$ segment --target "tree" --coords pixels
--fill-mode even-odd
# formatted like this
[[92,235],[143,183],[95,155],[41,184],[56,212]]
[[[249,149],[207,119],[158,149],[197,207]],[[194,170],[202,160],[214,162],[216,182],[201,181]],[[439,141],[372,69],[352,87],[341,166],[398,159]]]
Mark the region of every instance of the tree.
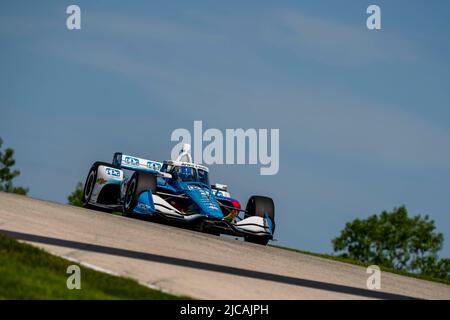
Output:
[[20,171],[10,169],[15,165],[14,154],[14,149],[8,148],[4,151],[1,150],[2,145],[3,141],[0,137],[0,191],[25,195],[30,191],[26,188],[20,187],[14,187],[12,180],[20,175]]
[[80,206],[80,208],[83,204],[83,194],[84,190],[83,185],[81,182],[79,182],[76,187],[74,191],[68,196],[68,203],[75,206]]
[[442,248],[444,239],[443,234],[435,232],[435,223],[427,215],[423,217],[419,215],[410,218],[406,208],[402,206],[390,212],[384,211],[379,215],[373,215],[364,220],[358,219],[346,224],[339,237],[332,240],[334,251],[345,257],[368,264],[373,264],[410,272],[441,278],[450,278],[450,259],[439,259],[437,254]]

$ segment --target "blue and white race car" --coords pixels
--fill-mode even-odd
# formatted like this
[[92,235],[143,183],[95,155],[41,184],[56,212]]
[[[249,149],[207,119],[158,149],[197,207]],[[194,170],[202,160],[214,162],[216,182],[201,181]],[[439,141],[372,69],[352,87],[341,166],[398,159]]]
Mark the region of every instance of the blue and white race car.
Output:
[[160,162],[144,159],[115,152],[112,163],[96,162],[92,165],[85,182],[83,197],[84,207],[105,211],[121,211],[125,216],[137,218],[146,218],[157,221],[162,221],[217,235],[226,234],[243,237],[247,241],[265,245],[272,239],[275,228],[274,211],[274,201],[270,197],[258,196],[253,196],[248,200],[245,210],[241,208],[240,202],[230,196],[226,185],[220,184],[209,185],[209,169],[202,165],[193,163],[191,158],[189,145],[185,145],[177,159]]

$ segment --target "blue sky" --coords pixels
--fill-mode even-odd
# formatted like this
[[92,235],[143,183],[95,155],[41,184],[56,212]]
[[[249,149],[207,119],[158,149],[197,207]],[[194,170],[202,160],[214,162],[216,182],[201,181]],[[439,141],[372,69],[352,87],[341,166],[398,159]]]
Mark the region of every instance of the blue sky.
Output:
[[[276,200],[278,244],[319,252],[332,252],[331,241],[348,221],[405,204],[411,214],[429,214],[446,238],[443,255],[450,256],[450,58],[449,1],[252,1],[189,1],[75,1],[1,1],[0,9],[0,136],[16,150],[17,166],[22,172],[16,183],[29,187],[31,196],[63,202],[79,180],[83,181],[92,161],[110,159],[115,150],[157,160],[169,158],[173,144],[169,136],[175,128],[193,129],[193,120],[202,120],[204,128],[280,128],[280,172],[274,176],[259,176],[259,166],[212,166],[212,181],[227,183],[232,193],[244,203],[251,194],[268,194]],[[66,30],[66,7],[74,2],[82,8],[82,30]],[[382,31],[366,30],[366,9],[369,4],[378,4],[382,11]]]

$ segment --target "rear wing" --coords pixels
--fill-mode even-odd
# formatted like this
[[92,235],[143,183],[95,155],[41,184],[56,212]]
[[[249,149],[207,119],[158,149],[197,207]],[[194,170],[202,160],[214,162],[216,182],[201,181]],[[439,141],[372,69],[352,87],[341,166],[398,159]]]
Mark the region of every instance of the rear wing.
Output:
[[160,162],[144,159],[128,155],[118,152],[114,154],[112,164],[121,169],[125,169],[137,171],[143,171],[153,173],[160,173],[161,168],[163,164]]

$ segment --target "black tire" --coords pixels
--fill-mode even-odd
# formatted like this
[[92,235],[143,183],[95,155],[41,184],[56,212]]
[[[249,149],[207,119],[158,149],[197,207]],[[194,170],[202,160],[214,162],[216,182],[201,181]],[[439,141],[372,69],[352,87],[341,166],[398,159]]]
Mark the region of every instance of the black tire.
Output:
[[[266,213],[272,221],[273,227],[273,231],[275,231],[275,209],[273,200],[271,198],[262,196],[251,196],[247,203],[246,210],[246,216],[254,216],[265,217]],[[254,243],[264,245],[268,245],[269,237],[247,235],[245,238],[246,241]]]
[[89,203],[92,193],[94,187],[97,179],[97,174],[98,168],[101,164],[102,165],[115,168],[117,167],[105,162],[95,162],[91,167],[88,174],[84,185],[83,194],[83,207],[85,208],[92,209],[104,212],[108,212],[109,213],[113,211],[108,209],[107,209],[94,206],[90,204]]
[[151,190],[153,195],[156,191],[157,182],[156,175],[137,171],[133,173],[133,174],[128,184],[123,206],[123,215],[130,217],[136,216],[133,211],[138,201],[140,194],[144,191]]

